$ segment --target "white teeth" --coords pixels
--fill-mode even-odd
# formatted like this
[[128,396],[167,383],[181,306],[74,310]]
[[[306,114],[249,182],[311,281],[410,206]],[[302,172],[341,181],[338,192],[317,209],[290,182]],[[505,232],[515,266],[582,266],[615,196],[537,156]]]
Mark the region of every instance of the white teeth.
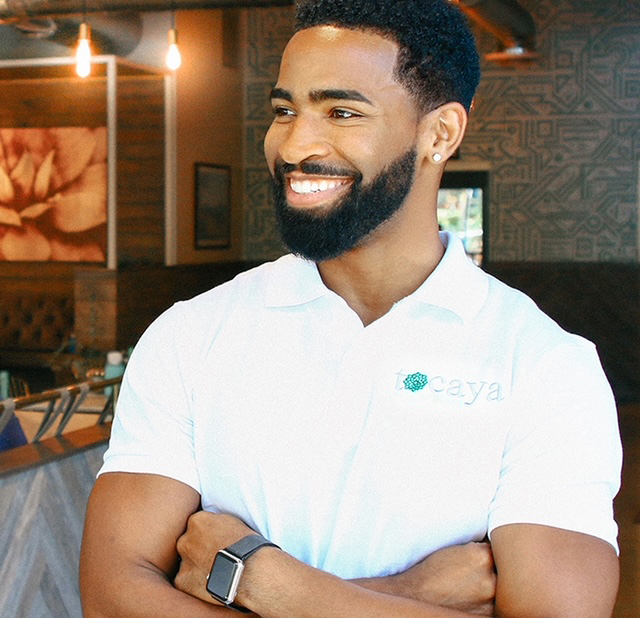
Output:
[[290,187],[295,193],[302,194],[306,194],[329,190],[341,185],[345,182],[344,181],[330,180],[324,180],[318,181],[301,180],[290,180]]

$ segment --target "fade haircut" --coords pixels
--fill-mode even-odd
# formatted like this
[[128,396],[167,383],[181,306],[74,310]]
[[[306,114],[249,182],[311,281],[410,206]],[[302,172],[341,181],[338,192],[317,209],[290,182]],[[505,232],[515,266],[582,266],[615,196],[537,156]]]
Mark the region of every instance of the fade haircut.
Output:
[[372,31],[395,42],[400,47],[395,72],[395,79],[405,87],[414,100],[420,112],[424,114],[447,102],[460,102],[469,112],[480,77],[480,64],[475,42],[464,15],[450,0],[307,0],[297,4],[296,21],[296,31],[318,26],[329,25],[353,30]]

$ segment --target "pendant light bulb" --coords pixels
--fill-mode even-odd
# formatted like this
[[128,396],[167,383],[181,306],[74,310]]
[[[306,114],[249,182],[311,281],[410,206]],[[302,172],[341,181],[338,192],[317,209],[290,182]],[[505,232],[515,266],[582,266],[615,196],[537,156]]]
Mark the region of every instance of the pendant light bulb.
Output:
[[90,34],[90,30],[89,25],[85,22],[81,22],[77,47],[76,52],[76,72],[80,77],[85,78],[90,74],[91,68],[91,57]]
[[175,71],[181,66],[182,60],[180,51],[177,42],[177,32],[175,28],[171,28],[168,32],[168,38],[169,46],[166,58],[166,64],[169,69]]

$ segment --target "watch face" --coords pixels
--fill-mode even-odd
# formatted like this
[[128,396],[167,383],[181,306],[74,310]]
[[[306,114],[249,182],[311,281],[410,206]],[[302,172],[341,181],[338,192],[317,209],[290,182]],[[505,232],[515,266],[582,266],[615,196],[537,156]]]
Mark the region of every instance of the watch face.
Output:
[[241,573],[244,566],[237,558],[221,550],[217,554],[212,567],[207,583],[207,590],[216,599],[225,604],[228,604],[234,601],[236,595]]

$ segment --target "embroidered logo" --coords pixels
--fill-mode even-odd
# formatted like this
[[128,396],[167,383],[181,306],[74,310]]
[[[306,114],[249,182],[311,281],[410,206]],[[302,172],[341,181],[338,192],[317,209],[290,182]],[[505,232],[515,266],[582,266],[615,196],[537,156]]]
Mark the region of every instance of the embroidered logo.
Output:
[[465,404],[471,406],[477,401],[498,402],[504,400],[503,388],[501,382],[491,382],[484,380],[468,380],[446,377],[442,375],[434,375],[428,376],[420,372],[408,373],[401,371],[396,374],[396,390],[404,390],[413,392],[424,391],[429,391],[435,395],[456,399]]
[[426,375],[419,372],[417,372],[407,376],[403,381],[404,387],[408,390],[415,392],[423,389],[428,383],[428,378]]

